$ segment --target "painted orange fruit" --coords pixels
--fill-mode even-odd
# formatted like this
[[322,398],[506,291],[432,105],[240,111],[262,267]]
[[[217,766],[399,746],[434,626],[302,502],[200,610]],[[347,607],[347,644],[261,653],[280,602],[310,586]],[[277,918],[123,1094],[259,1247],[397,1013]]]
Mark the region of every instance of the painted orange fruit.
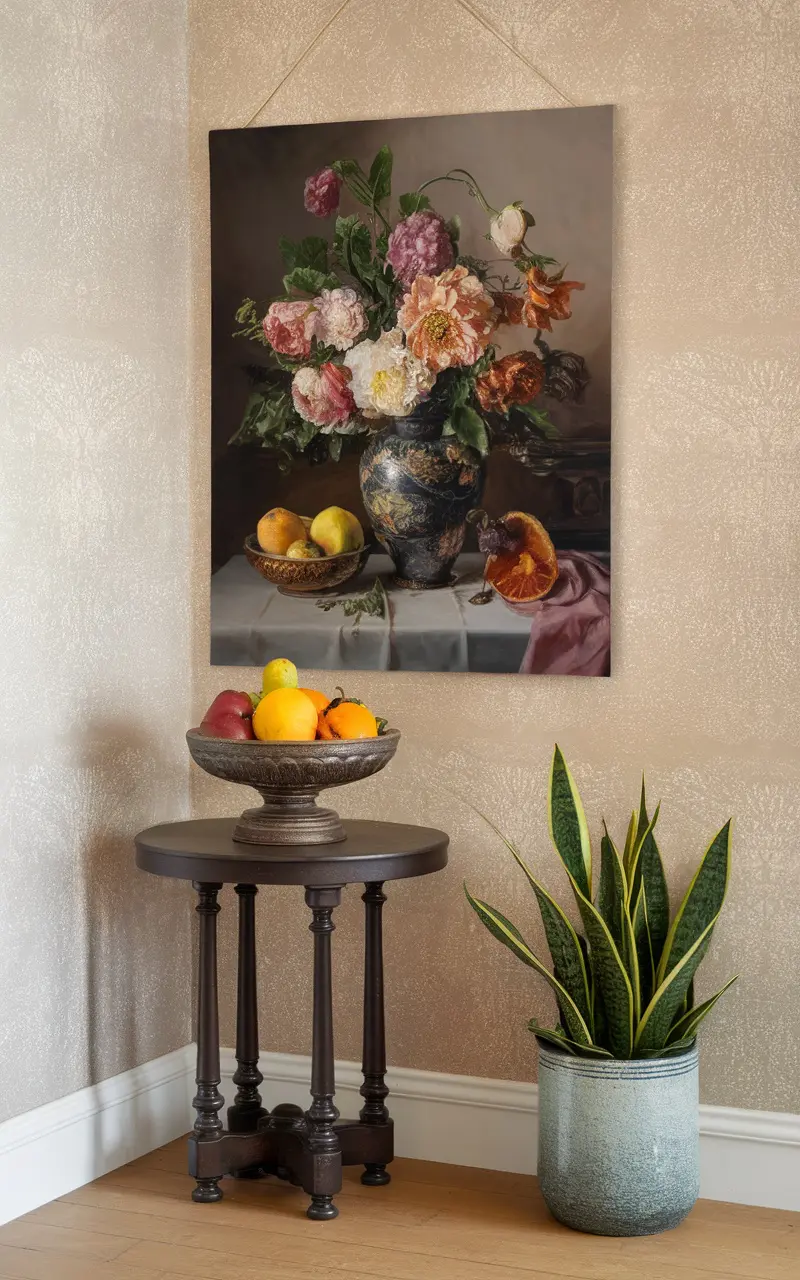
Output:
[[519,603],[532,602],[547,594],[558,578],[558,567],[555,549],[547,531],[535,517],[525,512],[512,511],[505,514],[499,523],[505,535],[498,550],[488,556],[485,572],[486,579],[504,599]]
[[378,733],[378,725],[375,717],[363,704],[337,698],[324,710],[319,713],[318,721],[317,736],[325,740],[344,739],[350,740],[376,737]]

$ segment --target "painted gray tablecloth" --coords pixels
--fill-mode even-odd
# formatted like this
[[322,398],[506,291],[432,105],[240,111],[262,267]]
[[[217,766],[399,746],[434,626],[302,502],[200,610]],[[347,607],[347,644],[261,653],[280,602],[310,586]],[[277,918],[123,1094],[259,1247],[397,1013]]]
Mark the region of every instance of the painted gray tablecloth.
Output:
[[288,597],[260,577],[243,556],[235,556],[211,577],[211,664],[260,666],[276,656],[289,656],[300,668],[386,670],[518,672],[530,634],[530,620],[510,612],[496,595],[487,605],[471,605],[468,599],[481,589],[483,557],[478,554],[461,555],[456,563],[456,583],[450,588],[416,592],[395,588],[391,582],[393,567],[388,555],[372,554],[362,574],[344,585],[337,597],[365,595],[379,576],[388,595],[388,618],[362,617],[358,623],[337,607],[327,610],[317,607],[318,597]]

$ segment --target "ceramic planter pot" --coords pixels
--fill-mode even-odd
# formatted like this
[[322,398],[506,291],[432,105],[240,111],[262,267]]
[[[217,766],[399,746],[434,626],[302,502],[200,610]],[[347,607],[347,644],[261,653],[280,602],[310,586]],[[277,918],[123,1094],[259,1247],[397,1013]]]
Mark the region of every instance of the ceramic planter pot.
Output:
[[539,1041],[539,1137],[538,1176],[543,1196],[555,1218],[572,1228],[597,1235],[622,1236],[653,1234],[679,1225],[694,1205],[699,1192],[698,1063],[697,1047],[672,1057],[629,1061],[579,1058]]
[[475,449],[462,445],[454,435],[442,437],[443,418],[427,418],[420,414],[397,419],[392,427],[378,434],[367,447],[360,462],[360,481],[363,500],[376,536],[392,557],[396,570],[395,585],[410,589],[429,589],[450,585],[452,569],[464,541],[467,513],[479,504],[484,478],[483,462]]

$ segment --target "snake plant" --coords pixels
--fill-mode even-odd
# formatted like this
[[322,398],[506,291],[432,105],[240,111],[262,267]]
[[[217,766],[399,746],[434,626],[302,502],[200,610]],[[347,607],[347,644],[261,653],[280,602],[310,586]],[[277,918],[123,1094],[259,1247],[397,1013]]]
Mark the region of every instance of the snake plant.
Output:
[[552,971],[535,955],[518,930],[497,910],[465,890],[469,902],[489,931],[551,985],[561,1017],[556,1029],[546,1029],[532,1019],[528,1026],[537,1036],[579,1057],[628,1059],[667,1056],[692,1046],[698,1026],[735,979],[698,1005],[694,1004],[693,977],[706,953],[723,903],[729,874],[731,821],[727,821],[711,842],[674,917],[670,920],[668,889],[655,833],[660,807],[649,818],[643,778],[639,810],[632,813],[623,849],[620,853],[603,822],[599,871],[595,890],[591,848],[586,819],[579,793],[561,752],[556,745],[549,783],[549,822],[552,839],[566,871],[583,930],[579,934],[564,911],[531,872],[514,844],[486,819],[506,845],[527,878],[537,900],[552,961]]

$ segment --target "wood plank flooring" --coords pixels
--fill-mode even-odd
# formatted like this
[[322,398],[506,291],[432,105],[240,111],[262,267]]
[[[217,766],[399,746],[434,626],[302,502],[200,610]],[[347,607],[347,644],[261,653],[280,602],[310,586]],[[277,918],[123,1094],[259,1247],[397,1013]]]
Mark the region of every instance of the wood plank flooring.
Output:
[[800,1280],[800,1214],[701,1201],[681,1227],[661,1236],[622,1240],[588,1237],[562,1227],[549,1217],[534,1178],[409,1160],[394,1161],[392,1184],[386,1188],[361,1188],[357,1169],[346,1170],[338,1220],[314,1224],[304,1217],[304,1193],[272,1179],[255,1183],[224,1180],[225,1200],[215,1205],[192,1204],[184,1140],[161,1149],[0,1229],[0,1277],[10,1280],[294,1280],[488,1280]]

